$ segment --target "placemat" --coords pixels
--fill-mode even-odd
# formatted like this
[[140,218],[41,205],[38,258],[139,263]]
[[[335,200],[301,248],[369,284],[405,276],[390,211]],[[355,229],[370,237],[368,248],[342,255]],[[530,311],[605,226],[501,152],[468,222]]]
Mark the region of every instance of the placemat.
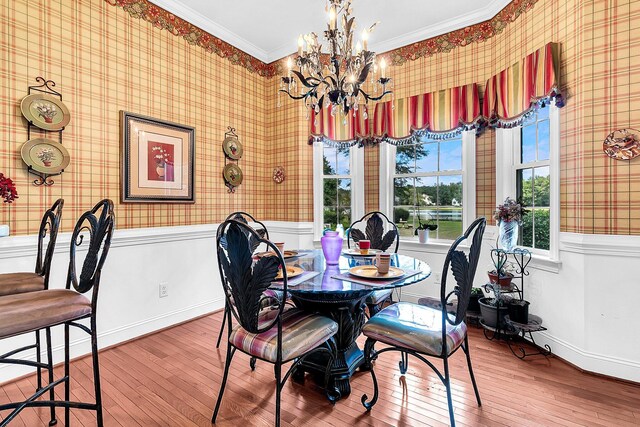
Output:
[[[314,277],[320,273],[313,271],[307,271],[296,277],[289,279],[288,280],[288,287],[295,286],[308,280]],[[275,285],[282,285],[284,281],[280,280],[277,280],[279,281],[273,281],[272,284]]]
[[387,286],[404,280],[422,272],[419,270],[404,270],[405,274],[401,277],[387,280],[381,279],[368,279],[362,278],[352,275],[348,272],[337,275],[331,278],[372,286]]

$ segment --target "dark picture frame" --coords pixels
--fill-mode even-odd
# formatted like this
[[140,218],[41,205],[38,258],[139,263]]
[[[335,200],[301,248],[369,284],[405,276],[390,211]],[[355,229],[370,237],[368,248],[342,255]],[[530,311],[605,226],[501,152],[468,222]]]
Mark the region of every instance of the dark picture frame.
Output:
[[124,111],[120,111],[121,167],[121,202],[126,203],[195,203],[195,128]]

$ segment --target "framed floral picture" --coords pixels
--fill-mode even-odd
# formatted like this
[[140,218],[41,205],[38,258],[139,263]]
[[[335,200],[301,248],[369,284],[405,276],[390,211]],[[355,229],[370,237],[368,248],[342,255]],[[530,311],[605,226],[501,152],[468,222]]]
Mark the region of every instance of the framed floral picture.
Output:
[[194,203],[195,133],[195,128],[126,112],[120,111],[121,139],[121,202],[156,203]]

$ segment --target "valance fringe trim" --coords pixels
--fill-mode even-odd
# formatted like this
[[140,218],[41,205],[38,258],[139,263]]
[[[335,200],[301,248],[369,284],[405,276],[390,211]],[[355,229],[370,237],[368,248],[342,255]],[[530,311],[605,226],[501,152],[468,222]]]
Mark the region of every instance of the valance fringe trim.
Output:
[[559,91],[555,87],[549,95],[533,99],[530,107],[518,116],[511,118],[504,118],[497,116],[489,118],[487,125],[493,128],[503,128],[508,129],[520,126],[534,114],[539,108],[543,108],[547,105],[553,103],[556,107],[560,108],[564,107],[564,99]]

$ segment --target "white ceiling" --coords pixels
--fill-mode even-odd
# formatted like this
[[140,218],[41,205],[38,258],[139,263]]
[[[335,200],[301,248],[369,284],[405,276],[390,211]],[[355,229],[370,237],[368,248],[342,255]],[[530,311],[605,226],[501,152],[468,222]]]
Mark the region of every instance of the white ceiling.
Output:
[[[269,63],[293,53],[297,48],[296,40],[299,34],[315,31],[321,38],[328,20],[323,0],[150,0],[159,6],[263,61]],[[492,18],[511,0],[353,0],[352,5],[358,26],[357,33],[377,21],[381,21],[369,40],[369,49],[378,52],[384,52]]]

